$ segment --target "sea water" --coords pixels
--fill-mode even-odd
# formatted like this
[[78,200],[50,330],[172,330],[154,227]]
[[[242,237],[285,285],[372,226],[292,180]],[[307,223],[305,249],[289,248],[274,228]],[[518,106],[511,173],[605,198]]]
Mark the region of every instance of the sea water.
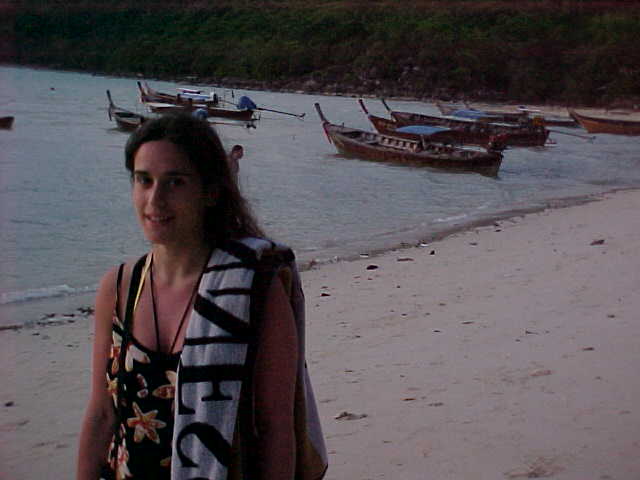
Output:
[[[513,212],[541,208],[556,200],[581,198],[612,190],[640,186],[640,137],[597,135],[593,142],[572,135],[587,135],[583,130],[554,127],[550,137],[554,146],[507,149],[498,178],[365,161],[339,156],[325,135],[313,104],[319,102],[330,122],[371,130],[355,98],[214,88],[221,100],[233,103],[246,94],[261,108],[296,114],[290,115],[262,110],[255,129],[224,121],[217,127],[227,147],[240,143],[246,152],[240,163],[240,185],[269,236],[293,247],[302,265],[313,260],[323,262],[427,240],[437,233]],[[124,168],[123,148],[129,136],[117,130],[107,116],[107,89],[117,105],[145,114],[138,98],[136,79],[4,66],[0,68],[0,116],[13,115],[16,119],[12,130],[0,130],[0,326],[19,325],[69,313],[90,305],[101,275],[112,266],[145,253],[148,247],[137,225],[131,204],[129,176]],[[436,113],[433,105],[411,101],[389,101],[396,110]],[[176,94],[178,84],[151,80],[151,87]],[[387,115],[380,101],[368,98],[367,105],[372,114]],[[212,86],[179,85],[211,92]]]

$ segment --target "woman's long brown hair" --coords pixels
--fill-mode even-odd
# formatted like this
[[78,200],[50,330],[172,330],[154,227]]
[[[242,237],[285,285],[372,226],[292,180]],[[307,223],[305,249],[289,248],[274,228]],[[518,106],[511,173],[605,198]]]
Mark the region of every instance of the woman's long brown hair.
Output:
[[211,246],[218,245],[228,240],[241,238],[246,236],[263,237],[264,234],[250,210],[247,202],[240,192],[236,178],[230,170],[226,152],[217,133],[207,121],[196,118],[189,114],[171,114],[147,121],[131,134],[125,148],[125,166],[133,176],[135,155],[140,147],[146,142],[165,140],[172,143],[185,153],[202,179],[204,187],[217,192],[215,205],[207,208],[205,215],[205,230],[206,240]]

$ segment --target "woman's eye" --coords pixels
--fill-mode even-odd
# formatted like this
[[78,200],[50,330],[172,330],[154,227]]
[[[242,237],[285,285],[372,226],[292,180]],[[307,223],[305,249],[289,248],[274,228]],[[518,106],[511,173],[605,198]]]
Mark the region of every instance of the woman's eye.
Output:
[[148,177],[140,175],[136,175],[134,178],[135,183],[136,183],[143,185],[147,185],[149,182],[150,184],[150,179]]

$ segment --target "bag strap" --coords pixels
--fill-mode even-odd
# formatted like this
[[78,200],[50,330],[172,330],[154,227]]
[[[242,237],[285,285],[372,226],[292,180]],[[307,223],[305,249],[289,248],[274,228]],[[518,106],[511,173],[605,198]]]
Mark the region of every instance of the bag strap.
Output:
[[255,413],[254,370],[256,358],[264,325],[264,313],[268,289],[284,263],[279,254],[263,258],[254,268],[254,276],[251,288],[250,315],[251,339],[249,343],[245,362],[246,374],[242,388],[239,407],[238,426],[242,440],[241,449],[242,468],[243,478],[255,478],[258,474],[257,467],[258,463],[257,440],[257,431]]

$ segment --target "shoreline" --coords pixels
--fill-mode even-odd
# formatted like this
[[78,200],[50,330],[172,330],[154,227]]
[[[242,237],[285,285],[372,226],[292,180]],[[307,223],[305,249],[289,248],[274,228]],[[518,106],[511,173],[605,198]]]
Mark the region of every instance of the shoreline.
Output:
[[[433,230],[413,230],[406,236],[393,234],[394,239],[363,249],[353,250],[344,254],[345,248],[329,248],[304,252],[295,251],[298,269],[301,273],[310,270],[315,270],[331,264],[355,261],[368,258],[373,259],[395,251],[400,251],[415,248],[427,248],[433,243],[442,241],[450,237],[494,224],[549,210],[562,209],[594,202],[602,201],[606,196],[628,191],[640,191],[640,187],[628,187],[609,190],[605,192],[586,195],[546,200],[543,205],[506,210],[502,212],[488,214],[484,217],[465,221]],[[76,295],[68,295],[34,300],[30,310],[37,310],[38,303],[43,304],[65,305],[61,311],[42,313],[39,318],[32,318],[22,323],[11,323],[0,325],[0,335],[5,331],[56,326],[87,319],[92,314],[95,292],[83,292]],[[16,303],[0,306],[19,309],[24,304]],[[82,297],[87,301],[81,301],[77,299]]]
[[[505,221],[549,210],[562,209],[603,200],[606,196],[628,191],[640,191],[640,187],[625,187],[608,190],[604,192],[585,195],[566,197],[562,197],[546,200],[543,205],[512,209],[488,214],[481,218],[473,219],[432,231],[414,230],[412,235],[400,240],[395,240],[382,246],[375,246],[360,252],[347,254],[342,256],[328,255],[329,258],[311,258],[298,263],[298,267],[301,272],[312,269],[320,268],[324,265],[342,262],[349,262],[368,257],[373,258],[394,251],[427,246],[432,243],[442,241],[451,236],[470,231],[477,228],[487,227],[497,222]],[[299,261],[304,254],[297,256]]]
[[[351,91],[337,92],[329,90],[320,90],[303,87],[308,83],[308,79],[299,79],[295,88],[276,87],[268,82],[238,79],[226,82],[208,78],[201,78],[193,76],[173,76],[147,77],[140,73],[111,73],[96,71],[89,71],[42,65],[0,63],[0,66],[82,74],[125,79],[169,82],[178,85],[187,85],[210,88],[216,88],[232,90],[237,89],[255,92],[285,93],[337,97],[375,99],[382,97],[395,101],[411,101],[429,103],[433,104],[437,101],[451,101],[455,103],[458,99],[447,99],[435,97],[417,97],[413,96],[385,95],[380,92],[358,93]],[[549,109],[548,113],[553,114],[560,110],[565,115],[567,107],[589,110],[593,112],[606,112],[612,108],[619,108],[620,98],[607,104],[603,103],[598,105],[577,103],[567,104],[552,100],[541,102],[524,102],[516,99],[500,100],[482,97],[465,97],[463,101],[488,106],[500,106],[511,107],[521,105]],[[632,112],[640,112],[637,107]]]
[[[307,357],[331,461],[326,479],[373,479],[476,478],[482,480],[540,478],[566,480],[635,478],[640,467],[638,439],[640,383],[636,379],[640,340],[638,281],[640,262],[640,189],[608,193],[595,201],[518,216],[452,234],[424,248],[416,247],[390,251],[373,257],[327,264],[301,272],[306,298],[307,326]],[[7,348],[0,350],[0,367],[6,386],[0,393],[0,478],[41,479],[54,470],[62,479],[72,476],[79,427],[88,392],[93,321],[1,332]]]

